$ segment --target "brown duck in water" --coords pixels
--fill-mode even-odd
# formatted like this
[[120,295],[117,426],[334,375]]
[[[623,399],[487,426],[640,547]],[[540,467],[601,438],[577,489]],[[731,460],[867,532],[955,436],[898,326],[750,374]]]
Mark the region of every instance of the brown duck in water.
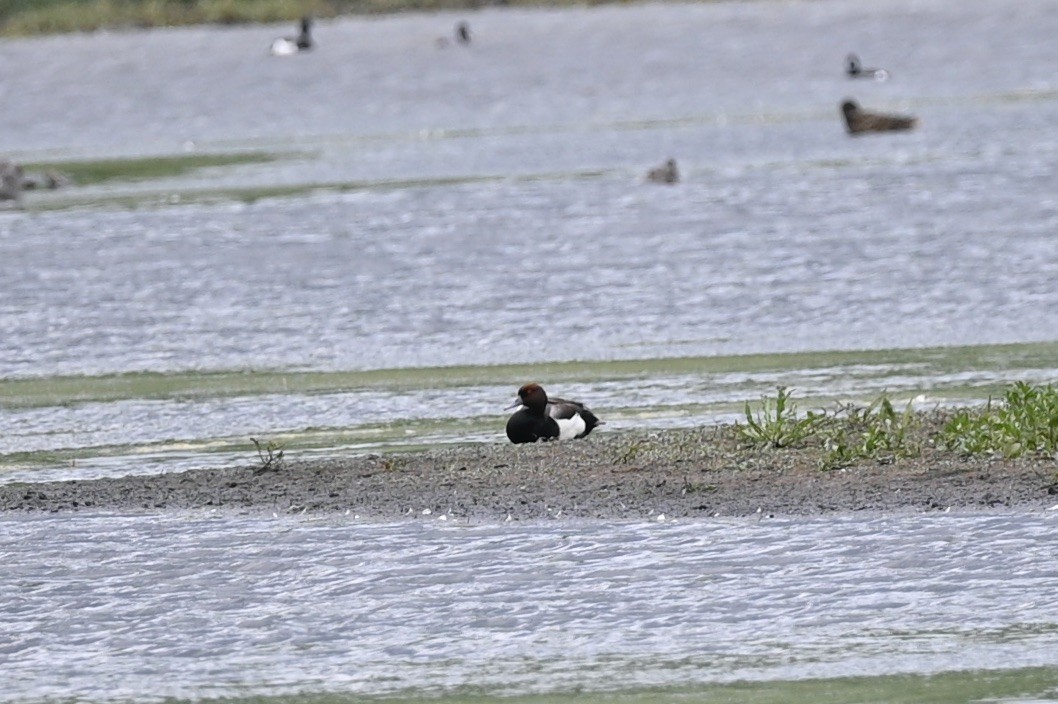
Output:
[[647,174],[647,180],[657,183],[672,184],[679,182],[679,176],[676,161],[670,158],[661,166],[651,169]]
[[870,132],[899,131],[913,129],[917,124],[917,118],[909,116],[884,114],[867,112],[861,109],[852,99],[842,102],[841,108],[846,124],[848,133],[853,135]]

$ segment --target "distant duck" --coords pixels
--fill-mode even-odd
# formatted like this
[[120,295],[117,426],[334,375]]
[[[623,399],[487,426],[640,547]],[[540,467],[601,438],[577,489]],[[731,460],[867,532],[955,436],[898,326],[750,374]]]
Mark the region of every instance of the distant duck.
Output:
[[518,392],[518,399],[507,409],[522,406],[507,420],[506,433],[511,442],[516,444],[531,443],[540,440],[566,440],[586,437],[601,421],[581,403],[557,398],[549,399],[543,388],[539,384],[531,383],[521,387]]
[[456,25],[455,31],[455,35],[457,42],[463,45],[469,45],[471,42],[471,36],[468,22],[462,21]]
[[666,161],[664,165],[651,169],[647,174],[647,180],[656,183],[673,184],[679,182],[679,176],[676,161],[670,158]]
[[311,18],[306,16],[300,20],[300,31],[298,37],[285,37],[275,39],[271,45],[270,52],[273,56],[290,56],[302,51],[310,50],[313,46],[313,41],[310,34],[312,21]]
[[842,102],[841,109],[845,120],[848,133],[852,135],[871,132],[900,131],[913,129],[917,124],[917,118],[909,116],[864,112],[853,100],[849,99]]
[[855,53],[850,53],[846,59],[846,73],[851,78],[864,78],[873,79],[879,81],[884,81],[889,78],[889,74],[887,70],[883,68],[864,68],[861,63],[859,58]]
[[24,175],[22,165],[5,159],[0,159],[0,201],[13,201],[17,204],[21,201],[21,197]]
[[[454,32],[455,39],[460,45],[469,46],[471,42],[471,34],[468,22],[462,21],[456,25]],[[450,44],[449,38],[443,36],[436,38],[435,43],[436,47],[440,49],[447,48]]]

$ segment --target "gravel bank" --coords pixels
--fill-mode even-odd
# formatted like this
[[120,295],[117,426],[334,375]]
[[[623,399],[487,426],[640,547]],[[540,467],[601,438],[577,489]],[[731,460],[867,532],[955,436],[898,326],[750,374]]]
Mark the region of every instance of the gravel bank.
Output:
[[922,429],[922,452],[918,457],[885,463],[869,461],[840,470],[820,471],[820,449],[750,449],[740,446],[731,426],[650,433],[596,433],[584,441],[516,446],[504,444],[453,447],[414,452],[285,463],[267,471],[251,466],[108,479],[0,485],[0,511],[149,510],[217,508],[277,512],[345,512],[376,520],[446,516],[481,521],[574,518],[639,519],[663,515],[670,518],[753,515],[812,515],[835,512],[1013,507],[1035,509],[1058,505],[1058,465],[1053,458],[992,459],[966,458],[931,446],[927,426]]

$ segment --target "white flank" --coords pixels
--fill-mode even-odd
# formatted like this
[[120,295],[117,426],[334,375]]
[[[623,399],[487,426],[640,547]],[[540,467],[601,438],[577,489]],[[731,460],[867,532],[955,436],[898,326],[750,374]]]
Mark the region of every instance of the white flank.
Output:
[[289,56],[298,53],[298,48],[296,42],[285,38],[275,39],[271,46],[270,53],[275,56]]
[[584,419],[577,413],[573,417],[566,419],[556,419],[560,431],[558,440],[567,440],[576,438],[579,434],[583,433],[586,427]]

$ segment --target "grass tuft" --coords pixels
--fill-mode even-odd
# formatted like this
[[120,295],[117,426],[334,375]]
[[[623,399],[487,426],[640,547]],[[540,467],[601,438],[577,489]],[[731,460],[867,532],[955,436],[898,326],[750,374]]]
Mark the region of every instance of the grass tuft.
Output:
[[914,412],[910,403],[900,412],[884,394],[865,408],[846,406],[832,413],[818,412],[799,418],[790,391],[780,386],[775,398],[764,397],[756,413],[746,404],[746,425],[736,424],[741,441],[754,445],[778,448],[800,446],[821,446],[824,452],[820,460],[821,469],[836,469],[867,460],[883,463],[921,456],[924,441],[964,455],[992,455],[1012,459],[1027,455],[1058,457],[1058,389],[1052,386],[1034,386],[1019,381],[1006,391],[1003,401],[975,409],[961,409],[955,412],[939,432],[923,440],[921,430],[922,417]]
[[260,465],[254,469],[254,474],[257,475],[280,469],[283,463],[284,453],[281,445],[273,441],[269,441],[263,444],[262,442],[254,438],[250,438],[255,446]]
[[765,445],[777,448],[788,447],[798,445],[814,435],[820,425],[826,419],[825,414],[809,412],[805,417],[798,418],[796,405],[792,400],[792,392],[785,387],[779,386],[774,400],[762,396],[759,410],[754,414],[749,403],[745,404],[746,425],[738,424],[737,428],[741,437],[751,445]]
[[890,463],[899,458],[918,457],[921,453],[921,447],[910,439],[920,423],[909,401],[902,412],[897,412],[888,397],[883,394],[866,408],[847,406],[834,415],[822,434],[822,443],[825,453],[820,463],[822,469],[836,469],[850,465],[859,460],[871,460],[881,463]]
[[865,408],[847,405],[834,412],[810,412],[802,417],[798,417],[796,404],[792,401],[792,391],[778,386],[776,398],[762,397],[759,409],[755,413],[747,402],[745,410],[746,425],[735,424],[741,440],[751,445],[776,448],[813,446],[824,450],[819,463],[822,469],[831,470],[851,465],[862,460],[889,464],[899,458],[917,457],[921,452],[921,446],[911,439],[920,422],[910,403],[899,413],[884,393]]
[[958,411],[943,429],[943,442],[948,449],[968,455],[989,454],[1013,459],[1028,454],[1055,455],[1058,451],[1058,390],[1051,386],[1031,386],[1024,382],[1018,382],[1006,391],[1002,404],[990,402],[983,409],[963,409]]

